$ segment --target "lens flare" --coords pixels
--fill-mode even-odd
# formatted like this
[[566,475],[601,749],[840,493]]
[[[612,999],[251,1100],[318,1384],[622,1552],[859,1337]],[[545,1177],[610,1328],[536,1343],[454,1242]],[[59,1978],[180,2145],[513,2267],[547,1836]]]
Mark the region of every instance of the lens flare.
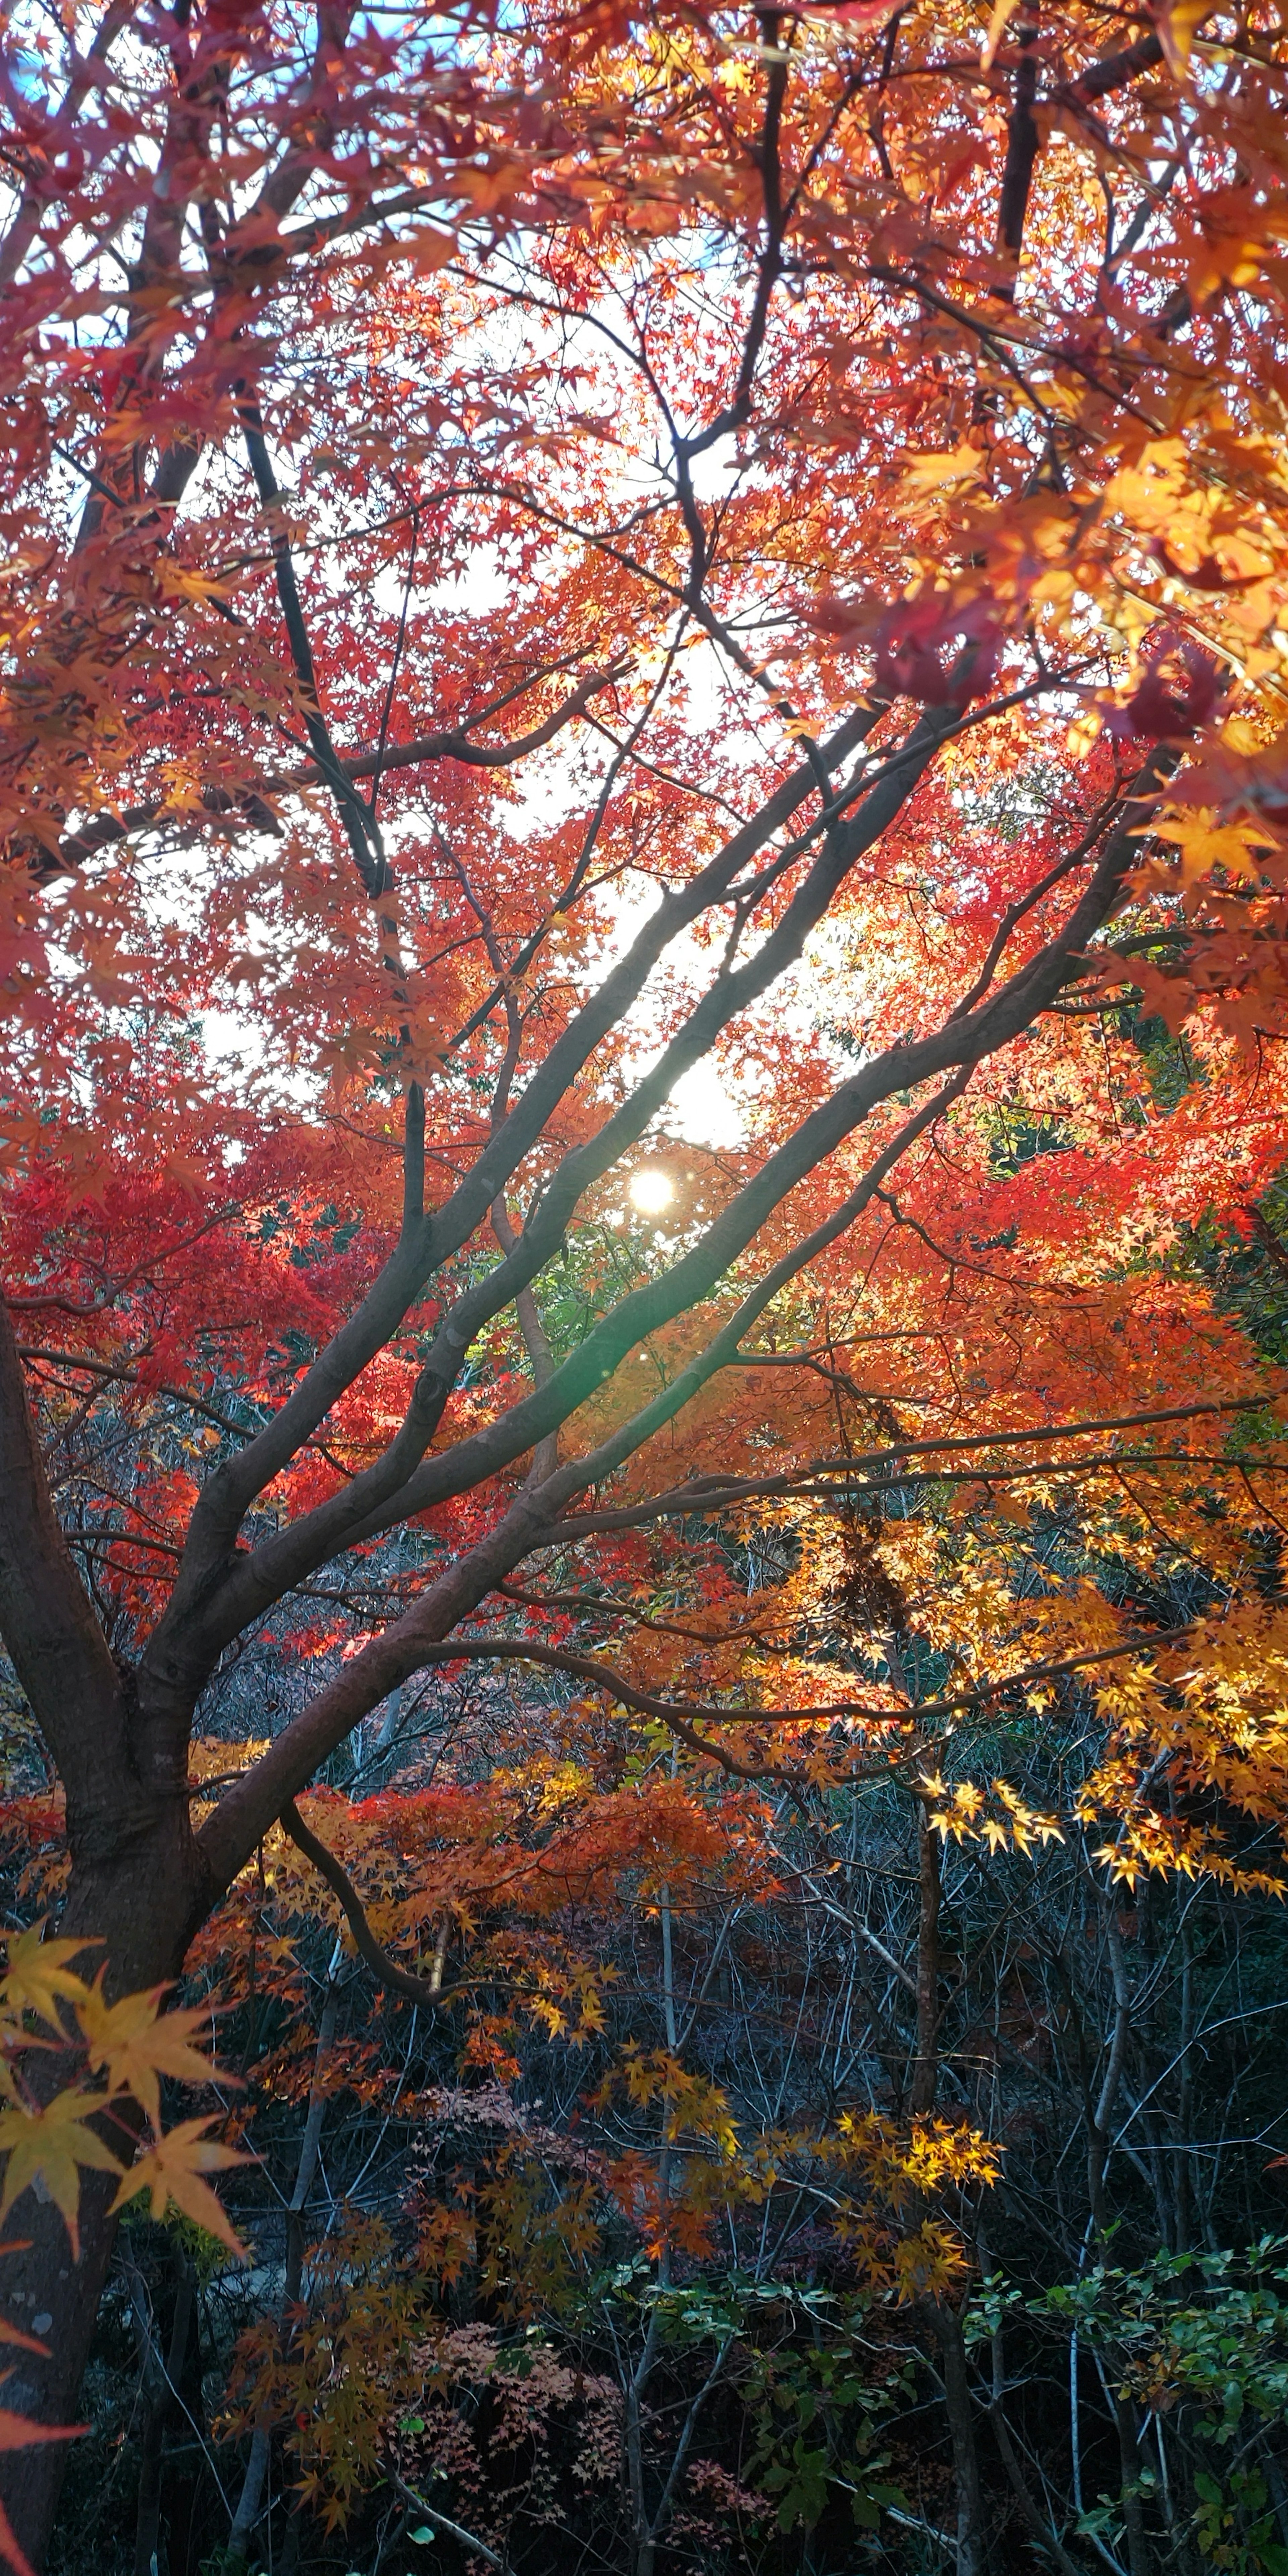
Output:
[[657,1167],[646,1167],[633,1174],[628,1186],[629,1199],[637,1212],[647,1217],[659,1216],[670,1204],[674,1196],[674,1185],[668,1173]]

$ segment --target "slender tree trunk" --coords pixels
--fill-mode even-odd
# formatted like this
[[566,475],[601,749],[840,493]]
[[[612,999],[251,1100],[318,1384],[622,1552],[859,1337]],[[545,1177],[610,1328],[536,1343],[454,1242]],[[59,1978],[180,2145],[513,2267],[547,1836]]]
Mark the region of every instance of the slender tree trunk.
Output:
[[[285,2273],[278,2331],[289,2337],[291,2310],[299,2303],[306,2235],[305,2216],[319,2157],[327,2099],[325,2078],[337,2020],[336,1974],[342,1949],[338,1941],[331,1961],[330,1980],[321,2018],[305,2127],[287,2219]],[[249,2553],[252,2535],[261,2515],[262,2500],[270,2462],[273,2425],[271,2415],[263,2413],[255,2426],[241,2492],[231,2528],[227,2554],[231,2568],[244,2566]]]
[[958,2314],[945,2300],[926,2302],[926,2312],[941,2355],[946,2412],[948,2417],[958,2509],[956,2576],[986,2576],[988,2565],[985,2520],[975,2430],[975,2417],[964,2342]]
[[1194,2029],[1193,1996],[1193,1949],[1188,1919],[1190,1890],[1182,1885],[1177,1900],[1180,1914],[1179,1937],[1182,1965],[1179,2021],[1176,2049],[1179,2060],[1178,2105],[1176,2123],[1179,2134],[1174,2159],[1176,2215],[1176,2252],[1190,2254],[1194,2241],[1191,2149],[1193,2137],[1194,2099],[1192,2056]]
[[624,2371],[624,2444],[626,2483],[630,2505],[630,2576],[652,2576],[656,2544],[654,2529],[647,2511],[643,2417],[644,2397],[653,2368],[658,2342],[657,2311],[655,2306],[651,2311],[639,2361],[634,2371]]
[[[1081,2576],[1081,2571],[1065,2550],[1049,2518],[1044,2516],[1029,2485],[1011,2436],[1006,2413],[1007,2384],[1004,2332],[1000,2317],[989,2338],[992,2381],[988,2415],[1003,2467],[1028,2530],[1041,2553],[1052,2561],[1062,2576]],[[987,2277],[993,2268],[988,2246],[981,2228],[976,2235],[976,2255],[982,2276]]]
[[163,2359],[160,2318],[147,2319],[144,2304],[146,2293],[141,2274],[137,2274],[134,2292],[136,2332],[141,2358],[141,2378],[146,2399],[136,2517],[134,2576],[148,2576],[159,2553],[165,2432],[174,2413],[194,2316],[195,2277],[181,2245],[176,2242],[173,2253],[175,2291],[167,2351]]
[[1132,2403],[1127,2397],[1115,2396],[1112,2400],[1119,2445],[1122,2486],[1122,2503],[1130,2576],[1149,2576],[1153,2561],[1144,2516],[1140,2483],[1142,2465]]
[[941,1869],[938,1838],[930,1823],[925,1800],[918,1802],[919,1917],[916,1980],[916,2051],[908,2104],[913,2115],[925,2115],[933,2110],[937,2088],[939,2008]]
[[[1103,2255],[1108,2245],[1108,2212],[1104,2182],[1112,2144],[1112,2123],[1125,2070],[1132,2030],[1133,1998],[1115,1912],[1115,1900],[1111,1894],[1102,1907],[1110,1961],[1114,1999],[1114,2017],[1104,2078],[1091,2116],[1088,2149],[1088,2193],[1098,2247]],[[1144,2516],[1140,2481],[1142,2466],[1132,2403],[1114,2394],[1110,2399],[1118,2440],[1121,2474],[1121,2494],[1130,2576],[1150,2576],[1152,2558]]]
[[[922,2309],[940,2353],[958,2507],[956,2576],[987,2576],[986,2532],[972,2401],[964,2342],[957,2313],[945,2300],[924,2300]],[[924,1799],[917,1804],[919,1899],[916,1981],[916,2049],[908,2106],[913,2116],[928,2116],[934,2109],[938,2080],[939,1985],[942,1878],[939,1843]]]

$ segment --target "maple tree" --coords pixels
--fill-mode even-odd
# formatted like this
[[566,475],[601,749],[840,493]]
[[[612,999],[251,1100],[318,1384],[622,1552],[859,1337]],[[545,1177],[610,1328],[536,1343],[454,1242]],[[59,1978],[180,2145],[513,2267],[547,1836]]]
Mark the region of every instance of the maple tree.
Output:
[[[824,1904],[835,1801],[893,1800],[918,1854],[913,1964],[855,1914],[913,2013],[908,2078],[869,2120],[737,2121],[679,2049],[669,1966],[659,2032],[601,2073],[651,2140],[584,2178],[632,2221],[651,2288],[617,2330],[633,2568],[648,2576],[689,2470],[649,2454],[649,2375],[701,2347],[775,2424],[798,2384],[739,2311],[688,2323],[718,2209],[835,2165],[868,2282],[921,2316],[947,2392],[964,2576],[988,2548],[971,2449],[960,2202],[998,2169],[986,2125],[945,2123],[941,2098],[943,1851],[1017,1867],[1072,1838],[1124,1903],[1163,1874],[1255,1904],[1283,1887],[1280,1355],[1220,1287],[1210,1244],[1270,1247],[1283,1132],[1286,562],[1283,31],[1277,10],[915,7],[291,11],[219,0],[147,14],[116,1],[62,18],[5,23],[6,702],[1,773],[5,1317],[0,1318],[0,1632],[53,1770],[25,1819],[63,1944],[103,1943],[102,1985],[65,1966],[57,2031],[0,2113],[25,2246],[6,2261],[29,2336],[14,2410],[45,2431],[71,2422],[124,2194],[202,2211],[215,2114],[162,2126],[159,2079],[197,2080],[187,2027],[156,2002],[185,1966],[247,2005],[222,1949],[244,1922],[253,1987],[263,1867],[341,1919],[382,1989],[463,2039],[474,2079],[511,2080],[517,2018],[562,2047],[595,2048],[607,2013],[589,1921],[621,1892],[665,1934],[701,1884],[736,1906],[806,1879]],[[252,2449],[233,2537],[249,2547],[287,2390],[327,2341],[293,2329],[320,2107],[245,2423]],[[385,2405],[328,2486],[325,2404],[305,2492],[344,2497],[378,2461],[435,2515],[392,2361]],[[1045,1781],[985,1749],[1003,1710],[1065,1708],[1095,1708],[1096,1753]],[[4,2455],[14,2545],[42,2553],[68,2444],[38,2441]],[[421,1692],[467,1711],[444,1770],[395,1792],[378,1776]],[[525,2159],[500,2155],[488,2279],[498,2296],[546,2258],[522,2224]],[[1090,2245],[1109,2251],[1103,2177],[1126,2037],[1089,2110]],[[1136,2432],[1116,2399],[1130,2576],[1150,2565]],[[100,2106],[119,2092],[153,2139],[122,2179]],[[468,2339],[434,2358],[438,2395],[506,2367]],[[295,1802],[357,1740],[349,1799]],[[386,2340],[437,2333],[407,2289]]]

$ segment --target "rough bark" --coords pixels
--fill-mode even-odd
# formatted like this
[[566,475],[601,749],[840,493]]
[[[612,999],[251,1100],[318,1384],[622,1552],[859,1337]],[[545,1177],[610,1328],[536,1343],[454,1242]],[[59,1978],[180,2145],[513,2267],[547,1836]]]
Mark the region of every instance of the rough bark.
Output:
[[[142,1709],[128,1672],[113,1661],[74,1566],[51,1504],[9,1317],[0,1303],[0,1630],[66,1789],[71,1876],[59,1932],[99,1939],[106,1968],[110,1993],[133,1992],[176,1976],[181,1966],[201,1873],[191,1834],[186,1789],[188,1712]],[[47,2424],[72,2421],[116,2232],[107,2214],[116,2187],[110,2174],[83,2175],[78,2262],[57,2209],[28,2190],[15,2207],[14,2228],[26,2249],[6,2258],[3,2295],[12,2321],[49,2344],[48,2359],[23,2351],[4,2391],[7,2408]],[[16,2537],[39,2567],[66,2464],[66,2445],[48,2445],[3,2454],[3,2496]],[[72,2078],[74,2060],[57,2050],[37,2061],[31,2080],[47,2095]],[[129,2143],[117,2127],[111,2142],[128,2162]]]

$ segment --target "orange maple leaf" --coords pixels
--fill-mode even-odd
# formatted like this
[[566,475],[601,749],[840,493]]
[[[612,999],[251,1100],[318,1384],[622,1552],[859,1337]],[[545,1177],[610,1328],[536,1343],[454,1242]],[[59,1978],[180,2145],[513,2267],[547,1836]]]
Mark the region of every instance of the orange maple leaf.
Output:
[[159,2079],[162,2074],[191,2083],[209,2083],[214,2071],[211,2060],[190,2046],[191,2034],[209,2020],[205,2007],[159,2015],[163,1986],[129,1995],[112,2005],[105,2003],[102,1990],[102,1973],[77,2007],[77,2016],[87,2043],[90,2068],[105,2068],[113,2090],[129,2092],[146,2113],[154,2131],[161,2131]]
[[110,2215],[145,2188],[150,2193],[152,2218],[160,2220],[171,2203],[202,2229],[228,2246],[239,2260],[249,2263],[250,2257],[236,2235],[216,2195],[201,2178],[204,2173],[248,2163],[256,2160],[204,2136],[215,2115],[179,2123],[144,2152],[121,2181]]

